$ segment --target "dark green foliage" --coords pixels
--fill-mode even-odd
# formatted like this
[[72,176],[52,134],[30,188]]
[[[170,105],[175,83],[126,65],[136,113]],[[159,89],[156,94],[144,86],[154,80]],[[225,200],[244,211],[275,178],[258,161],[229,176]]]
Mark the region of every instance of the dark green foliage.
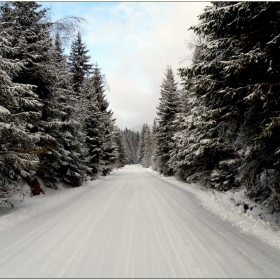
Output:
[[128,161],[125,146],[124,141],[124,137],[122,132],[119,128],[115,126],[114,129],[113,139],[115,143],[116,155],[116,159],[115,164],[117,168],[124,167],[127,162]]
[[141,163],[143,159],[145,150],[145,135],[148,128],[148,125],[147,124],[143,124],[142,127],[139,137],[139,141],[137,155],[137,159],[138,163]]
[[105,176],[109,174],[115,166],[116,162],[118,158],[117,145],[114,140],[114,125],[115,119],[113,119],[113,112],[108,109],[109,103],[106,99],[105,90],[106,92],[106,82],[105,77],[102,73],[97,63],[95,63],[92,72],[92,76],[86,78],[86,82],[81,94],[82,99],[84,99],[80,105],[81,122],[84,123],[84,133],[86,136],[86,144],[88,151],[88,156],[89,166],[92,170],[91,176],[94,176],[100,173]]
[[84,180],[85,166],[83,158],[82,146],[84,142],[81,133],[81,124],[76,121],[76,110],[75,105],[78,101],[75,93],[72,89],[70,81],[70,74],[66,65],[66,59],[62,52],[59,36],[56,36],[55,45],[54,44],[55,52],[54,54],[55,60],[54,64],[56,74],[54,98],[55,101],[53,105],[55,104],[60,112],[60,118],[57,117],[55,125],[56,129],[53,129],[48,133],[56,139],[56,146],[53,155],[52,164],[49,170],[50,174],[57,174],[57,181],[62,181],[73,186],[80,186]]
[[134,164],[138,163],[137,158],[137,153],[139,140],[139,136],[138,132],[131,131],[131,130],[126,128],[123,132],[125,149],[126,150],[127,162],[129,164]]
[[72,82],[73,90],[77,93],[81,91],[85,76],[91,74],[91,72],[92,64],[88,64],[90,57],[91,56],[87,56],[88,50],[86,50],[86,46],[82,41],[81,35],[79,31],[77,35],[77,36],[73,42],[72,43],[71,48],[71,52],[69,58],[69,62],[70,70],[72,74]]
[[173,171],[168,164],[170,157],[170,153],[173,147],[173,139],[172,139],[175,129],[173,122],[177,113],[179,113],[180,107],[179,99],[179,95],[177,89],[177,85],[175,82],[173,72],[171,67],[167,67],[164,80],[161,86],[161,93],[160,102],[157,108],[157,112],[158,116],[157,120],[158,124],[157,129],[157,133],[155,134],[157,149],[156,159],[158,164],[157,170],[165,175],[172,175]]
[[[106,109],[109,104],[105,99],[104,91],[105,85],[104,79],[96,65],[92,81],[85,90],[83,95],[75,93],[72,88],[72,75],[67,64],[58,32],[53,40],[50,35],[51,24],[46,18],[46,10],[41,8],[36,2],[12,2],[0,4],[0,102],[0,202],[0,206],[11,206],[10,198],[21,191],[22,186],[25,182],[30,183],[38,177],[48,186],[53,187],[60,182],[79,187],[89,173],[93,178],[99,171],[105,175],[111,171],[117,160],[119,165],[123,166],[125,162],[123,151],[123,144],[113,125],[112,112]],[[87,58],[85,48],[78,33],[76,45],[78,53],[83,56],[80,60],[79,69],[82,69],[84,75],[79,86],[79,93],[86,74],[90,74],[91,65],[87,64]],[[85,104],[84,97],[91,101]],[[91,155],[85,159],[88,150]],[[88,134],[84,132],[85,127]]]
[[40,149],[38,153],[40,164],[36,174],[48,184],[54,184],[60,181],[76,186],[81,185],[83,179],[81,161],[78,154],[80,149],[80,145],[77,137],[77,133],[79,125],[71,118],[74,112],[73,103],[75,103],[74,96],[70,86],[68,72],[65,66],[65,60],[62,53],[58,36],[55,42],[55,48],[53,47],[52,40],[49,33],[49,23],[45,21],[46,10],[40,10],[40,5],[34,2],[13,2],[10,9],[5,11],[8,15],[12,15],[15,19],[11,24],[12,32],[15,36],[12,42],[14,46],[18,46],[18,51],[14,53],[13,58],[23,60],[25,67],[14,79],[14,82],[35,85],[35,92],[38,97],[37,102],[41,101],[43,106],[38,111],[41,117],[33,121],[33,125],[28,127],[29,133],[37,137],[36,142]]
[[93,85],[95,89],[95,93],[97,100],[98,107],[101,113],[102,127],[100,131],[102,139],[103,144],[102,159],[102,173],[104,176],[110,173],[114,165],[116,160],[116,156],[115,151],[116,150],[112,132],[113,132],[115,119],[113,119],[113,112],[110,110],[108,110],[109,103],[106,99],[105,91],[106,89],[106,83],[105,76],[101,74],[101,71],[97,63],[95,63],[93,69],[93,76],[92,74],[93,81]]
[[146,168],[153,167],[153,166],[154,160],[153,162],[154,149],[155,145],[154,144],[155,141],[153,133],[152,133],[148,124],[143,124],[142,129],[140,133],[140,137],[138,146],[137,157],[138,162],[144,167]]
[[87,147],[87,154],[86,161],[87,165],[90,169],[89,175],[93,178],[101,173],[101,162],[103,154],[103,146],[102,135],[101,133],[103,129],[102,118],[102,113],[100,112],[97,100],[97,96],[95,93],[95,89],[94,82],[93,78],[86,78],[83,89],[83,94],[85,101],[84,106],[86,113],[84,119],[85,143]]
[[156,171],[158,167],[158,162],[156,156],[158,154],[158,150],[156,140],[157,126],[157,122],[155,118],[154,120],[152,129],[151,142],[152,142],[151,147],[152,148],[151,163],[152,169]]
[[0,84],[0,176],[0,206],[8,207],[13,205],[10,200],[16,193],[22,193],[22,184],[26,178],[32,176],[38,166],[39,162],[37,154],[37,147],[35,143],[35,139],[26,131],[26,127],[32,126],[32,120],[39,117],[38,111],[42,105],[37,99],[33,86],[13,82],[13,80],[24,68],[24,64],[12,58],[18,50],[18,47],[13,47],[11,43],[12,39],[12,27],[2,18],[8,14],[6,12],[10,6],[6,4],[0,7]]
[[172,151],[172,159],[170,163],[177,171],[178,177],[185,178],[197,174],[208,181],[210,186],[225,190],[241,185],[246,185],[248,197],[261,202],[265,202],[272,211],[279,209],[280,193],[278,186],[279,177],[280,124],[279,119],[280,111],[279,84],[280,66],[278,53],[280,45],[279,35],[280,19],[280,4],[275,2],[214,2],[200,17],[200,24],[192,28],[196,34],[202,38],[196,48],[193,63],[189,69],[180,69],[180,75],[184,82],[187,96],[191,106],[189,110],[182,113],[177,120],[178,131],[174,138],[177,147]]

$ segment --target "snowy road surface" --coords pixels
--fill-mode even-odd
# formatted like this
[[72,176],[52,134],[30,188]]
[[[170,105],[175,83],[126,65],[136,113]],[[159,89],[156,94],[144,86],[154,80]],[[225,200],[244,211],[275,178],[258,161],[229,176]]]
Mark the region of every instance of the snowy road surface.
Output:
[[267,278],[280,277],[280,250],[265,243],[254,237],[244,234],[240,230],[203,209],[193,194],[162,180],[152,172],[139,166],[127,166],[112,175],[97,181],[90,182],[80,193],[48,211],[36,215],[0,233],[0,277],[31,278],[83,278],[197,278],[201,277],[222,278]]

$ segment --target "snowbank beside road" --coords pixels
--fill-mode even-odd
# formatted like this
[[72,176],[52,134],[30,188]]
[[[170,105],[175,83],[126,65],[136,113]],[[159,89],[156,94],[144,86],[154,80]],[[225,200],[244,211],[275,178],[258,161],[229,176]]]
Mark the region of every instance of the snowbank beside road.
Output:
[[75,188],[67,188],[61,185],[60,185],[58,190],[54,190],[49,188],[45,189],[45,194],[40,195],[31,197],[29,196],[24,196],[23,200],[20,198],[15,197],[13,201],[14,207],[13,209],[7,208],[0,208],[0,232],[11,229],[15,225],[28,219],[38,214],[46,212],[51,209],[65,202],[71,198],[83,192],[84,188],[83,187]]
[[[22,199],[22,197],[15,196],[12,202],[15,208],[0,208],[0,233],[6,230],[10,229],[17,224],[37,215],[37,214],[44,213],[68,201],[72,198],[81,194],[87,192],[87,188],[99,184],[103,179],[99,179],[92,181],[88,181],[81,186],[75,188],[66,186],[62,184],[58,184],[58,189],[56,190],[49,188],[44,187],[43,183],[41,181],[45,194],[41,194],[37,196],[33,196],[25,195]],[[31,191],[27,185],[24,188],[24,193],[28,194]],[[114,169],[110,174],[110,176],[116,173]]]
[[[206,188],[198,184],[189,184],[178,180],[174,177],[166,177],[157,173],[157,172],[150,169],[149,171],[161,179],[186,190],[194,194],[198,199],[206,210],[210,211],[221,218],[223,220],[229,221],[232,225],[238,227],[247,234],[253,234],[268,243],[274,246],[280,247],[280,213],[268,214],[264,205],[252,201],[245,197],[244,193],[244,189],[235,192],[231,191],[223,192],[214,191],[213,189]],[[244,208],[244,202],[248,207],[246,212]]]

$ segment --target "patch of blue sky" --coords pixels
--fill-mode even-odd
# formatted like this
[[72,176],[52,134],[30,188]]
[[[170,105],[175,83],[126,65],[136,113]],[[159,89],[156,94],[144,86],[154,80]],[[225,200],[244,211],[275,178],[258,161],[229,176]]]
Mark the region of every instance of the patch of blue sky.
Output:
[[65,1],[59,2],[51,1],[49,2],[39,2],[40,5],[45,8],[50,8],[50,10],[52,18],[56,20],[63,17],[68,16],[78,16],[83,17],[83,14],[97,7],[100,8],[113,6],[117,4],[116,2],[82,2],[84,1],[70,2]]
[[[106,52],[110,51],[113,53],[120,48],[128,48],[139,47],[139,38],[145,36],[154,26],[153,21],[156,22],[156,15],[152,16],[152,14],[146,12],[152,7],[150,3],[145,3],[133,2],[128,4],[123,2],[39,2],[45,8],[50,8],[49,15],[52,21],[58,20],[67,16],[76,16],[84,18],[86,22],[82,24],[82,34],[83,40],[90,50],[90,54],[94,60],[97,52],[99,60],[106,56]],[[143,21],[143,14],[146,15]],[[141,43],[145,44],[148,42],[143,42]],[[70,49],[66,48],[66,52]]]
[[[167,64],[171,64],[175,72],[180,66],[179,61],[183,57],[191,55],[191,51],[186,48],[185,41],[192,40],[189,27],[197,23],[197,16],[208,3],[198,2],[173,2],[168,2],[39,2],[44,7],[50,8],[50,18],[54,21],[67,16],[75,16],[84,18],[86,22],[82,24],[82,39],[89,51],[88,53],[91,57],[91,63],[97,62],[106,76],[111,89],[107,94],[108,99],[117,119],[117,125],[123,128],[139,125],[144,122],[151,123],[155,115],[155,111],[160,95],[160,85]],[[65,55],[70,53],[69,47],[65,49]]]
[[46,8],[50,8],[49,14],[50,14],[52,20],[56,20],[68,16],[78,16],[86,19],[88,21],[83,26],[86,32],[91,30],[93,27],[95,30],[95,25],[101,26],[107,26],[112,29],[116,28],[116,26],[123,29],[125,36],[125,32],[134,31],[130,28],[132,24],[137,27],[137,35],[140,35],[153,29],[158,20],[168,15],[168,6],[171,3],[159,2],[155,3],[143,2],[132,2],[128,3],[124,2],[40,2],[41,5]]

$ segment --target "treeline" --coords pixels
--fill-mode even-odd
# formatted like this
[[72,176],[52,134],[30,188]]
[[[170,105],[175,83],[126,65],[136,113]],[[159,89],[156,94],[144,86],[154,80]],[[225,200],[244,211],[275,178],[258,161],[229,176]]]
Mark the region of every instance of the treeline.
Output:
[[34,195],[43,191],[40,185],[42,181],[46,187],[57,188],[57,183],[62,182],[74,187],[79,186],[86,180],[109,174],[113,168],[123,166],[127,160],[122,132],[115,125],[112,111],[108,109],[109,104],[105,94],[107,83],[98,64],[91,64],[86,48],[79,32],[72,41],[70,54],[65,56],[58,28],[53,39],[50,31],[54,24],[46,19],[47,10],[35,2],[1,2],[0,7],[0,178],[0,206],[12,206],[10,199],[16,194],[20,194],[24,183],[28,183]]
[[[205,8],[198,25],[191,28],[198,38],[190,67],[179,69],[179,75],[184,89],[179,91],[175,82],[172,70],[169,66],[161,88],[161,96],[153,132],[154,138],[149,140],[151,133],[145,128],[146,132],[141,132],[140,145],[139,155],[143,166],[152,165],[154,169],[165,175],[173,175],[187,182],[199,182],[206,186],[222,191],[244,187],[248,197],[267,206],[270,212],[280,211],[280,63],[279,53],[280,43],[279,29],[280,25],[280,4],[276,2],[215,2],[210,6]],[[144,151],[150,155],[149,159],[144,159]],[[153,147],[152,151],[147,149]]]
[[126,156],[126,163],[129,164],[137,164],[138,162],[137,154],[140,137],[138,132],[131,131],[131,130],[126,128],[126,129],[122,131],[124,139],[125,152]]

